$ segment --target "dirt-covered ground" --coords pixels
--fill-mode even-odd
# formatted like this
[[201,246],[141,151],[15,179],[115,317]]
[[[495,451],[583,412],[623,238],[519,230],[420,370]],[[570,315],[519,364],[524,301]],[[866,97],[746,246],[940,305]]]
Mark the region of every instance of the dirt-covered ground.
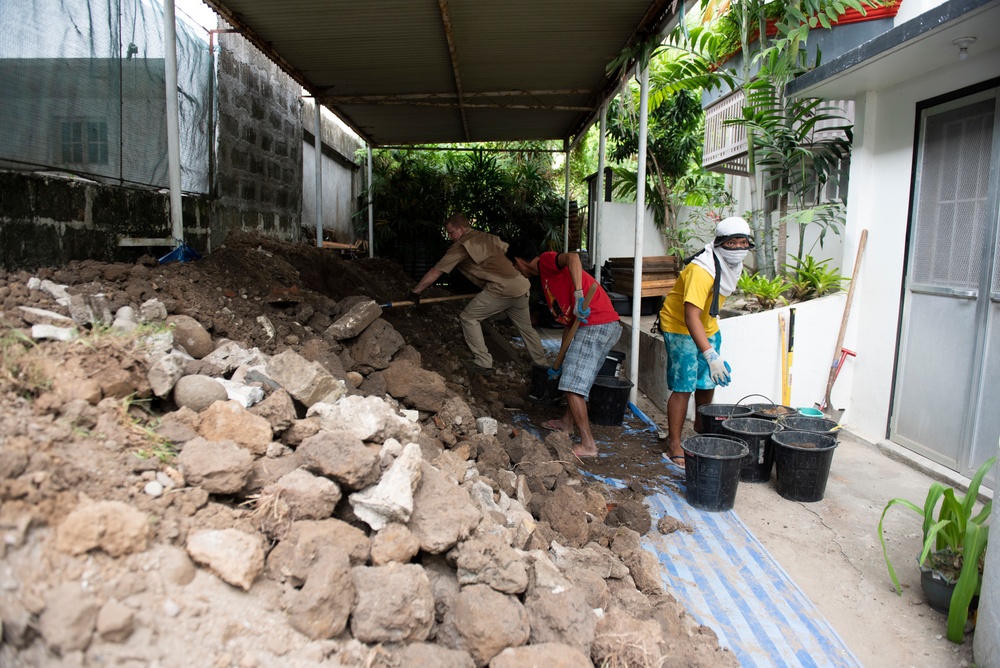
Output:
[[[471,374],[458,320],[463,301],[387,308],[371,320],[367,300],[380,304],[405,299],[415,281],[385,260],[349,259],[312,247],[240,233],[200,262],[162,265],[147,257],[134,264],[79,263],[34,271],[0,272],[0,576],[1,666],[513,666],[517,665],[698,666],[737,665],[710,630],[698,626],[661,587],[655,559],[637,546],[640,534],[685,527],[653,526],[640,502],[646,478],[664,475],[656,433],[630,420],[627,427],[594,427],[604,458],[576,461],[567,435],[539,432],[537,426],[563,409],[530,401],[531,364],[506,321],[486,326],[496,372],[487,378]],[[200,404],[179,391],[193,377],[223,400]],[[581,475],[581,465],[594,474],[623,479],[627,488],[618,491]],[[377,519],[358,509],[380,492]],[[222,350],[247,357],[240,366],[220,363]],[[354,402],[351,417],[330,407]],[[240,391],[265,398],[239,403]],[[51,338],[75,328],[73,340]]]

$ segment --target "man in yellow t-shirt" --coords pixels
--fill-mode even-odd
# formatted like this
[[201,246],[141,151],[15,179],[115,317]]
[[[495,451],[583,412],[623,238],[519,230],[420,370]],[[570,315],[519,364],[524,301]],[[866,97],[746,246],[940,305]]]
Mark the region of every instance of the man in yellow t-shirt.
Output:
[[412,291],[410,299],[419,303],[419,295],[442,276],[456,268],[482,290],[464,309],[460,317],[464,338],[474,358],[467,365],[470,371],[488,377],[492,372],[493,359],[485,344],[481,322],[487,318],[502,312],[509,318],[521,335],[533,364],[548,367],[548,361],[538,334],[531,325],[529,305],[530,281],[519,272],[505,254],[509,244],[494,235],[473,228],[465,215],[457,212],[446,220],[445,229],[453,243],[435,266],[428,270]]
[[680,441],[691,393],[695,396],[694,431],[701,432],[701,415],[696,411],[698,407],[712,402],[715,387],[729,385],[731,368],[720,356],[721,340],[717,319],[719,307],[734,290],[742,269],[743,260],[752,246],[749,226],[743,218],[729,217],[717,224],[715,239],[704,247],[681,272],[674,286],[665,299],[659,317],[667,354],[666,383],[671,393],[667,401],[668,444],[667,457],[676,465],[684,467],[684,456]]

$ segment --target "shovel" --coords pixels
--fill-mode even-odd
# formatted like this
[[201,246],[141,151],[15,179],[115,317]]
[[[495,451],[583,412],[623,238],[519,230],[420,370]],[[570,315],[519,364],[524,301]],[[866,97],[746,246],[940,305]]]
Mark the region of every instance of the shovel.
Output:
[[379,305],[383,309],[403,307],[418,304],[425,304],[468,299],[475,297],[478,293],[473,294],[457,295],[442,297],[423,298],[418,302],[410,300],[383,303]]
[[[551,367],[554,370],[559,370],[574,336],[580,324],[579,319],[574,319],[574,321],[568,330],[564,330],[561,347],[558,353],[555,361]],[[585,296],[583,307],[584,309],[588,308],[592,298],[596,291],[597,285],[595,281],[591,286]]]

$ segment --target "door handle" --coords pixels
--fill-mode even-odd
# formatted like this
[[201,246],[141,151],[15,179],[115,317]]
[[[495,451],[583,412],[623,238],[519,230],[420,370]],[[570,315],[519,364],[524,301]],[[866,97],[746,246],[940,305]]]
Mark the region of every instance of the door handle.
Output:
[[975,299],[978,295],[978,291],[973,289],[959,289],[944,287],[918,286],[910,286],[909,290],[913,293],[920,294],[949,297],[964,299]]

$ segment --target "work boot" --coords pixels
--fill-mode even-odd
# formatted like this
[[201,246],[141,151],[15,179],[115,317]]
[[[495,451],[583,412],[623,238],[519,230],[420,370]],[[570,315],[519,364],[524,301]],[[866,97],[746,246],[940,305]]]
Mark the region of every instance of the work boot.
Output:
[[468,370],[473,373],[482,376],[487,377],[492,375],[492,368],[489,368],[480,366],[473,361],[469,361],[464,364]]

